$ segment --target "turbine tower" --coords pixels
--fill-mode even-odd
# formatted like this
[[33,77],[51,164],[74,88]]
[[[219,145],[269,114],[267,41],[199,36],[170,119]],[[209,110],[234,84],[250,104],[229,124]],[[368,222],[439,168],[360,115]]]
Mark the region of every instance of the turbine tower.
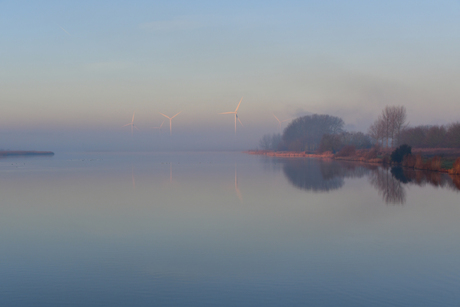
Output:
[[171,117],[168,117],[167,115],[160,113],[158,113],[165,117],[169,119],[170,125],[170,135],[172,135],[172,119],[181,113],[180,111],[179,113],[178,113],[175,115]]
[[237,112],[240,106],[241,102],[243,98],[242,97],[235,111],[234,112],[230,112],[218,113],[221,114],[234,114],[235,116],[235,136],[236,134],[236,127],[237,123],[236,125],[237,119],[243,127],[244,127],[244,126],[240,120],[237,114]]
[[132,122],[122,126],[122,127],[131,126],[131,132],[133,136],[133,130],[134,128],[138,130],[139,131],[140,131],[137,126],[134,125],[134,122],[135,112],[133,113]]
[[164,124],[165,120],[164,120],[159,127],[153,127],[153,129],[159,129],[160,133],[161,132],[163,124]]

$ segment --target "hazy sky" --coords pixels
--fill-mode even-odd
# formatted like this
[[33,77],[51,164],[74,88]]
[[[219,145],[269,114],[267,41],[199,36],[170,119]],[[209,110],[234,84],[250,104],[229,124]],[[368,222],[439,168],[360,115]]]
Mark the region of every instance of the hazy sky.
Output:
[[[256,147],[262,134],[277,132],[277,124],[270,112],[284,119],[311,112],[341,116],[349,129],[365,131],[385,105],[403,105],[407,108],[411,124],[447,123],[460,120],[460,1],[160,1],[0,1],[0,149],[98,150],[241,149]],[[180,115],[173,120],[173,139],[166,132],[161,136],[152,128],[164,121],[159,111],[171,116],[180,111]],[[239,127],[235,139],[232,115],[216,114],[234,110],[240,98],[244,97],[239,112],[244,128]],[[136,125],[142,130],[131,137],[130,127],[120,127],[131,121],[132,112],[136,110]]]

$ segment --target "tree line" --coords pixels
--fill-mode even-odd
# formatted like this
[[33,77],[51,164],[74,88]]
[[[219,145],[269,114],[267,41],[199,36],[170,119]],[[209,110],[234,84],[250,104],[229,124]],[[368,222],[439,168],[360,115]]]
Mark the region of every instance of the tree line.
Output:
[[407,112],[404,106],[386,106],[379,116],[369,128],[368,133],[344,131],[344,121],[340,118],[335,116],[314,114],[296,118],[285,128],[282,134],[264,135],[259,143],[259,147],[264,150],[283,151],[295,151],[318,152],[331,151],[335,153],[347,146],[357,149],[370,148],[377,145],[382,147],[393,148],[406,143],[414,148],[437,147],[460,148],[460,121],[446,126],[423,126],[409,127],[407,121]]
[[356,148],[368,148],[373,146],[371,138],[367,135],[361,132],[348,132],[344,130],[344,122],[341,118],[329,115],[322,115],[314,114],[297,118],[290,123],[284,130],[283,134],[264,135],[259,142],[259,147],[264,150],[283,151],[305,151],[309,152],[324,151],[335,151],[339,150],[344,146],[350,145]]
[[401,132],[399,143],[402,144],[407,144],[415,148],[460,148],[460,122],[453,123],[446,126],[442,125],[408,127]]

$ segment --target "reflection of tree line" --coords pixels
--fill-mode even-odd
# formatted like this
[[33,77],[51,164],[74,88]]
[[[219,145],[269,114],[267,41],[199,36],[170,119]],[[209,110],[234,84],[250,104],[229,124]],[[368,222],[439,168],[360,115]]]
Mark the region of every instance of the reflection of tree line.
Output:
[[387,204],[403,204],[405,201],[405,192],[404,185],[411,184],[421,186],[430,185],[442,188],[446,188],[457,191],[460,190],[460,182],[458,177],[450,177],[449,175],[438,172],[417,170],[399,167],[385,168],[379,168],[370,175],[370,183],[379,190],[379,193]]
[[437,187],[446,188],[458,191],[460,188],[460,178],[455,177],[451,178],[449,175],[437,172],[422,171],[398,167],[388,168],[372,165],[357,164],[335,161],[323,161],[312,159],[270,159],[271,163],[275,163],[277,167],[281,164],[284,173],[290,183],[296,187],[304,190],[318,192],[326,192],[340,188],[343,186],[345,178],[360,178],[367,175],[372,186],[376,188],[384,201],[388,204],[404,204],[406,200],[406,193],[404,185],[413,184],[420,186],[431,185]]
[[350,164],[343,164],[336,161],[321,161],[310,159],[297,159],[293,160],[282,160],[284,164],[283,169],[284,173],[290,182],[295,186],[301,189],[318,192],[324,191],[328,191],[341,188],[344,183],[344,178],[361,177],[368,173],[370,169]]

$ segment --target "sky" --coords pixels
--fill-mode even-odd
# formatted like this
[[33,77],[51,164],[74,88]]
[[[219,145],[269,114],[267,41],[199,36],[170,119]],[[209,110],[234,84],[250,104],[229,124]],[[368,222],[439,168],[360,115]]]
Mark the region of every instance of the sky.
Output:
[[[343,118],[349,131],[365,131],[386,105],[402,105],[406,107],[410,124],[444,124],[460,121],[460,1],[150,1],[0,1],[0,149],[23,149],[67,151],[238,150],[255,148],[263,134],[280,132],[273,113],[282,120],[312,113],[329,114]],[[161,134],[155,129],[164,119],[159,112],[170,116],[182,112],[173,120],[172,137],[167,126]],[[233,111],[243,96],[238,115],[245,127],[239,126],[235,137],[233,117],[217,113]],[[131,135],[130,127],[121,127],[130,122],[135,110],[135,125],[141,130]]]

